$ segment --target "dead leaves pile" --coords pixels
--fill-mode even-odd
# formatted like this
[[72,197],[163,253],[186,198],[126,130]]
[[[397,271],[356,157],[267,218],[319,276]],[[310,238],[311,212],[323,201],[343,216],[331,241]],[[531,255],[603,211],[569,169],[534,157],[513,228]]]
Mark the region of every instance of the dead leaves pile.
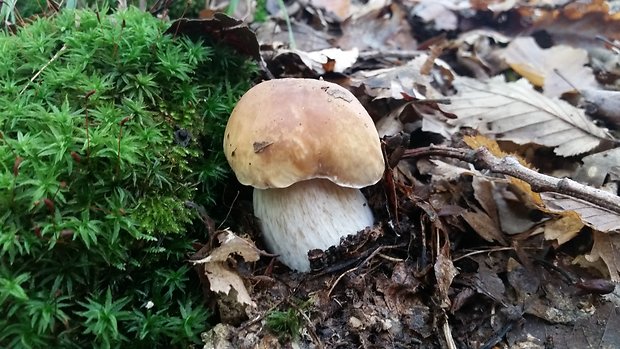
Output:
[[[265,312],[297,298],[314,300],[316,310],[303,312],[307,326],[301,341],[312,348],[351,342],[362,348],[385,344],[388,337],[395,348],[415,344],[421,347],[491,347],[499,343],[510,346],[537,347],[549,346],[547,335],[536,332],[543,323],[583,325],[588,329],[581,336],[561,328],[551,335],[557,345],[594,340],[610,343],[590,320],[594,298],[574,300],[580,295],[612,292],[614,282],[620,282],[620,217],[618,187],[620,180],[620,14],[608,1],[449,1],[417,0],[325,1],[287,1],[286,13],[273,1],[266,1],[270,16],[266,22],[253,23],[251,9],[240,7],[238,13],[256,33],[265,78],[300,77],[329,79],[350,89],[369,110],[384,141],[389,168],[381,184],[366,191],[378,216],[381,235],[346,257],[350,263],[338,269],[339,260],[306,281],[291,273],[279,277],[285,288],[273,291],[272,267],[257,263],[252,277],[265,273],[270,286],[259,283],[248,290],[227,263],[234,254],[250,262],[259,258],[254,246],[228,232],[221,235],[219,247],[203,260],[212,291],[227,293],[234,289],[238,302],[259,307],[247,313],[246,333],[260,324]],[[482,147],[498,162],[475,156]],[[620,321],[615,313],[607,321]]]

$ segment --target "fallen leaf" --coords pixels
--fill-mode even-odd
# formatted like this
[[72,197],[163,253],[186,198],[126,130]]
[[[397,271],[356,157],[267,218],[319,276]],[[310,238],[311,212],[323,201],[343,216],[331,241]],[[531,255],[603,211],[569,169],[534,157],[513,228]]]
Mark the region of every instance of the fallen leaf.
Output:
[[608,269],[611,280],[615,282],[620,282],[620,234],[608,234],[596,231],[594,231],[593,234],[594,243],[590,253],[585,255],[586,260],[590,262],[594,262],[600,259],[604,261]]
[[[584,2],[572,2],[559,10],[540,11],[534,16],[529,17],[536,19],[528,32],[543,30],[550,35],[555,44],[567,44],[571,46],[583,48],[589,51],[596,49],[600,49],[601,45],[593,39],[599,35],[604,36],[611,40],[616,40],[620,39],[620,13],[610,11],[607,1],[588,1]],[[526,7],[522,7],[522,11],[526,12],[530,11]]]
[[585,101],[587,110],[591,110],[590,114],[607,122],[617,129],[620,129],[620,91],[611,91],[593,88],[585,88],[583,89],[579,89],[579,92]]
[[606,232],[616,231],[620,230],[620,217],[617,213],[588,202],[566,195],[555,193],[546,192],[541,195],[546,207],[553,212],[572,211],[578,213],[583,223],[591,227],[596,230]]
[[479,209],[475,208],[462,213],[460,214],[464,219],[480,237],[489,242],[496,241],[506,245],[504,237],[497,223],[486,213]]
[[576,171],[573,178],[577,181],[586,183],[596,187],[601,187],[604,183],[607,176],[616,168],[620,165],[620,148],[617,148],[594,154],[587,156],[582,159],[582,164]]
[[548,221],[543,224],[544,230],[544,236],[546,240],[556,240],[559,245],[561,245],[571,240],[580,232],[584,225],[578,214],[574,211],[565,211],[560,218]]
[[[534,86],[543,87],[545,95],[553,97],[560,96],[564,93],[575,89],[568,83],[570,82],[580,88],[596,87],[597,85],[591,68],[585,66],[589,61],[587,51],[581,49],[563,45],[557,45],[547,49],[540,48],[533,37],[518,37],[513,40],[500,54],[510,66],[515,71],[530,81]],[[569,81],[565,81],[563,77]]]
[[510,83],[503,82],[502,77],[483,82],[468,78],[460,77],[454,80],[454,85],[459,91],[458,95],[451,98],[451,104],[442,104],[440,109],[457,115],[456,119],[447,120],[448,124],[474,128],[484,135],[493,136],[497,139],[508,140],[518,144],[535,143],[550,147],[555,147],[554,152],[561,156],[577,155],[591,150],[600,144],[602,140],[612,138],[605,130],[596,126],[592,121],[587,118],[584,112],[562,100],[550,98],[534,90],[528,82],[523,79]]
[[351,0],[310,0],[310,3],[314,6],[322,8],[336,15],[339,20],[344,20],[350,15],[351,7]]
[[455,276],[458,275],[458,271],[452,262],[449,256],[449,244],[445,243],[441,249],[434,265],[434,270],[437,283],[437,288],[441,297],[441,307],[445,309],[449,308],[451,303],[448,294],[449,289]]
[[[344,50],[337,48],[330,48],[318,51],[308,52],[307,56],[320,65],[320,69],[315,69],[319,74],[323,74],[326,72],[336,72],[341,73],[352,66],[357,60],[360,52],[355,48],[350,50]],[[328,68],[329,62],[333,62],[333,66]]]
[[517,0],[470,0],[471,5],[473,9],[480,10],[487,10],[498,13],[505,12],[515,7]]
[[337,41],[337,46],[346,49],[351,49],[356,48],[361,51],[369,49],[374,49],[378,50],[387,49],[399,49],[404,50],[411,49],[415,49],[415,42],[411,37],[411,28],[407,20],[407,13],[396,4],[392,4],[385,7],[375,10],[370,11],[358,17],[350,17],[342,23],[342,35]]
[[[443,98],[443,95],[433,87],[434,83],[432,76],[421,74],[420,70],[430,57],[426,54],[420,52],[420,55],[400,66],[388,68],[365,71],[359,71],[351,77],[351,86],[358,86],[365,85],[367,94],[375,99],[389,98],[399,100],[406,99],[404,98],[423,100],[428,98],[435,99]],[[439,70],[447,75],[452,75],[451,68],[443,61],[435,58],[433,68]]]
[[242,21],[228,16],[222,13],[214,13],[211,17],[203,19],[190,19],[184,18],[174,21],[170,26],[165,33],[171,35],[186,35],[192,38],[206,38],[210,40],[230,46],[240,53],[251,57],[258,61],[262,60],[261,59],[257,38],[253,31]]
[[[477,149],[484,146],[492,154],[497,157],[503,157],[510,156],[514,158],[522,165],[530,169],[534,169],[532,165],[527,162],[524,158],[517,154],[504,152],[499,146],[496,141],[479,134],[474,136],[466,136],[462,139],[470,148]],[[508,177],[513,186],[513,190],[516,190],[522,196],[526,196],[532,204],[538,207],[544,207],[540,194],[532,191],[530,184],[520,179],[513,177]]]
[[197,260],[192,260],[192,264],[204,264],[205,274],[208,278],[211,290],[215,292],[220,292],[228,295],[232,288],[237,292],[237,300],[239,303],[257,306],[252,300],[244,284],[243,280],[236,271],[231,269],[226,262],[228,258],[234,255],[240,256],[247,262],[257,261],[260,257],[260,252],[253,243],[236,235],[227,228],[218,235],[220,246],[212,250],[210,254],[204,258]]
[[459,9],[446,2],[441,2],[434,0],[423,0],[413,9],[412,13],[426,23],[433,23],[435,30],[455,30],[458,26],[458,17],[453,11]]
[[224,263],[213,262],[205,264],[205,273],[209,281],[210,289],[215,292],[220,292],[228,295],[232,288],[237,294],[237,301],[242,304],[246,304],[255,307],[255,303],[251,298],[245,286],[243,281],[236,271],[232,270]]

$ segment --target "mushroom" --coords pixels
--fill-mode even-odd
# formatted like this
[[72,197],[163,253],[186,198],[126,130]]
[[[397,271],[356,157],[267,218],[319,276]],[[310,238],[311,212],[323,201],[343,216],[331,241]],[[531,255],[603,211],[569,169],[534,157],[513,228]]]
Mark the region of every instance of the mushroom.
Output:
[[224,147],[225,156],[241,184],[254,186],[253,200],[254,214],[258,219],[267,248],[279,256],[280,261],[292,269],[305,272],[310,269],[307,253],[312,249],[324,249],[339,244],[341,238],[373,225],[374,218],[365,198],[359,189],[377,183],[382,177],[385,168],[379,137],[372,119],[352,93],[337,84],[319,80],[287,78],[262,82],[244,94],[232,112],[225,130]]

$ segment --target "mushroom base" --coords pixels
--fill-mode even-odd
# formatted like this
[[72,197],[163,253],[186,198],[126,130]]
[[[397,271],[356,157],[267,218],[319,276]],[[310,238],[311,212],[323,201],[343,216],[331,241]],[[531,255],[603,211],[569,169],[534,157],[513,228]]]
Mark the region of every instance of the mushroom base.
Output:
[[292,269],[304,272],[310,269],[307,252],[312,249],[326,249],[331,246],[339,244],[341,238],[373,225],[374,218],[365,198],[359,189],[341,187],[326,179],[313,179],[293,184],[287,188],[255,189],[253,198],[254,214],[258,219],[263,234],[263,238],[270,252],[278,254],[280,261]]

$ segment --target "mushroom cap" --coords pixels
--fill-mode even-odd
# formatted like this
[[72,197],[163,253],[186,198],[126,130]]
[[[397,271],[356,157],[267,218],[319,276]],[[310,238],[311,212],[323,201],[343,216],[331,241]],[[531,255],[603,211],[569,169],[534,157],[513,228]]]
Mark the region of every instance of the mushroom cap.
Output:
[[240,183],[262,189],[273,188],[284,188],[301,181],[323,177],[343,187],[360,188],[377,183],[383,175],[384,163],[379,137],[373,121],[365,109],[352,93],[337,84],[319,80],[288,78],[262,82],[245,93],[235,107],[228,121],[224,138],[224,153]]

